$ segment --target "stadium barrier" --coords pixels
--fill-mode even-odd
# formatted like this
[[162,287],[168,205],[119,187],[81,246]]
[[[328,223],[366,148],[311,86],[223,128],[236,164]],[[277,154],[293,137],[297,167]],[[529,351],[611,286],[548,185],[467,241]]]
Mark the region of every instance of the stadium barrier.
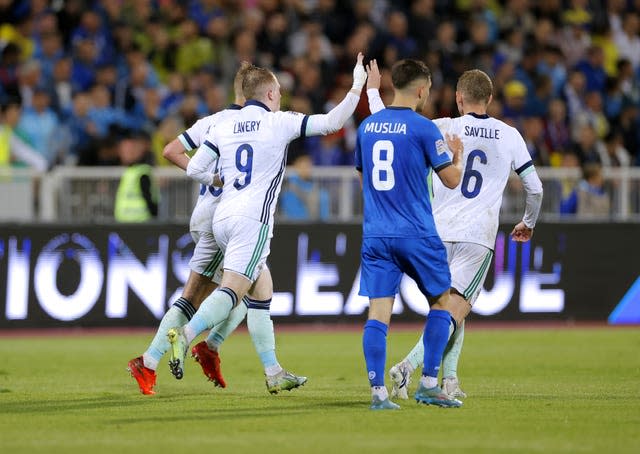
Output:
[[[0,229],[0,294],[5,297],[0,308],[0,329],[47,327],[110,327],[155,326],[173,300],[179,295],[188,274],[188,262],[194,246],[183,225],[27,225],[5,224]],[[486,320],[590,320],[617,323],[640,323],[640,243],[637,239],[638,225],[629,223],[607,224],[544,223],[539,225],[531,243],[517,244],[508,238],[512,225],[501,225],[496,243],[495,256],[484,289],[473,310],[471,318]],[[361,321],[366,317],[367,299],[358,296],[361,227],[356,224],[276,225],[269,262],[274,278],[275,293],[272,304],[272,316],[279,322],[338,322]],[[394,308],[396,321],[422,321],[428,306],[412,279],[404,278]]]
[[[119,180],[124,169],[120,167],[76,167],[60,166],[45,174],[38,174],[26,169],[0,168],[0,222],[67,222],[72,221],[78,223],[113,222],[114,200]],[[317,188],[326,191],[329,197],[329,222],[356,222],[361,218],[362,210],[359,181],[353,167],[314,167],[311,177]],[[173,223],[187,223],[200,189],[199,185],[188,179],[181,170],[171,167],[160,167],[153,170],[160,187],[161,200],[158,221]],[[640,221],[640,167],[604,169],[605,188],[611,203],[611,214],[605,218],[620,221]],[[580,168],[537,168],[543,182],[545,194],[541,211],[541,220],[554,221],[560,219],[559,210],[561,201],[575,185],[580,178]],[[500,217],[505,220],[514,220],[522,215],[525,199],[523,188],[518,177],[514,173],[506,188]],[[285,187],[289,176],[285,173]]]

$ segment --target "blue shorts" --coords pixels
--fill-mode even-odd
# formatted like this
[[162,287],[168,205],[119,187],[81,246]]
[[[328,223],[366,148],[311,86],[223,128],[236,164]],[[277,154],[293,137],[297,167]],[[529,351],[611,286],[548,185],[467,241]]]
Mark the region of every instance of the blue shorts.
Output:
[[363,238],[361,253],[361,271],[359,295],[371,298],[394,297],[398,292],[403,273],[405,273],[416,282],[421,292],[428,298],[438,296],[450,288],[451,280],[446,250],[440,238],[436,236],[421,238]]

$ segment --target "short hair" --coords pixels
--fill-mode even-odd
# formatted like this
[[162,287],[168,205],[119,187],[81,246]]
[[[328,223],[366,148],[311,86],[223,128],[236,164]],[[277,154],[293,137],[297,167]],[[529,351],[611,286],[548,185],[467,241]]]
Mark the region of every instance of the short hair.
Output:
[[478,69],[472,69],[464,72],[458,80],[456,90],[461,93],[463,97],[467,102],[476,103],[481,102],[488,103],[493,93],[493,85],[489,76],[484,72]]
[[426,64],[418,60],[412,59],[404,59],[395,63],[392,67],[391,71],[392,83],[394,88],[402,90],[418,79],[424,79],[430,82],[431,80],[431,73]]
[[253,66],[248,61],[242,61],[238,70],[234,78],[234,90],[236,94],[243,92],[243,81],[246,74]]
[[600,175],[602,172],[602,165],[598,162],[588,162],[583,165],[582,170],[584,180],[589,180],[596,176]]
[[246,71],[242,83],[242,90],[246,99],[257,99],[263,96],[265,87],[270,84],[277,82],[275,75],[268,69],[251,65]]

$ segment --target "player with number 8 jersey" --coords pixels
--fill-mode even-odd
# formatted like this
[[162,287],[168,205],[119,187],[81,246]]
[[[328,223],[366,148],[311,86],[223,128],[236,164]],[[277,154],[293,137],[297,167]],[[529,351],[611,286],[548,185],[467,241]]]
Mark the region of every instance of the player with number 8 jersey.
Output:
[[[403,274],[409,275],[432,304],[424,330],[426,343],[424,363],[423,386],[416,394],[416,401],[446,407],[458,407],[462,403],[448,397],[437,385],[438,370],[449,334],[455,327],[455,322],[450,313],[450,288],[451,280],[445,248],[437,232],[429,196],[428,180],[433,170],[446,187],[455,188],[460,182],[462,171],[461,155],[463,148],[459,137],[447,137],[447,143],[433,122],[419,114],[427,100],[431,84],[431,72],[422,61],[408,59],[397,62],[390,70],[395,96],[391,105],[365,119],[359,127],[355,152],[355,165],[361,177],[364,206],[361,263],[360,294],[370,299],[368,318],[363,332],[363,348],[372,395],[371,410],[390,410],[399,408],[390,399],[384,383],[384,371],[386,356],[386,339],[391,317],[393,302]],[[448,155],[450,146],[453,150],[453,160]]]

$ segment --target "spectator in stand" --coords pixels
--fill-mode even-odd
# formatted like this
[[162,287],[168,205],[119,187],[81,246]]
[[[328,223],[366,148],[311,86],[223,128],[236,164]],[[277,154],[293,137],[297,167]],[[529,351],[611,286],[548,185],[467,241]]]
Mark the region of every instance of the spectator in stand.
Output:
[[73,91],[71,81],[72,62],[70,58],[66,57],[60,59],[55,62],[52,76],[46,88],[50,95],[52,100],[52,106],[60,118],[68,113],[71,108]]
[[617,65],[618,69],[618,75],[620,82],[621,91],[627,99],[629,101],[636,104],[640,103],[640,78],[635,74],[630,60],[626,59],[619,60]]
[[504,102],[503,111],[504,121],[516,128],[521,132],[523,131],[523,122],[525,117],[527,116],[526,107],[527,88],[523,83],[517,80],[510,80],[503,88]]
[[176,70],[185,75],[208,64],[213,59],[213,50],[211,42],[205,38],[199,36],[197,23],[192,20],[185,20],[180,25],[177,36],[176,63]]
[[583,124],[587,123],[593,126],[598,138],[603,139],[609,131],[610,127],[609,123],[603,109],[602,95],[596,91],[591,91],[586,94],[585,99],[585,108],[574,116],[572,119],[574,129],[579,129]]
[[611,131],[605,138],[603,142],[599,141],[597,145],[597,149],[602,167],[628,167],[631,163],[629,152],[624,147],[621,133],[617,131]]
[[635,70],[640,69],[640,16],[638,11],[629,11],[622,16],[621,30],[613,36],[618,48],[619,56],[629,60]]
[[65,57],[65,54],[61,35],[57,32],[53,32],[42,35],[40,40],[40,44],[36,50],[35,58],[40,62],[42,71],[42,79],[45,80],[52,78],[55,65],[59,60]]
[[304,154],[298,156],[292,164],[291,168],[288,172],[288,178],[285,183],[280,198],[280,207],[283,218],[290,220],[301,220],[310,221],[327,220],[329,216],[329,195],[327,191],[319,187],[317,182],[314,182],[311,177],[313,165],[312,158],[308,155]]
[[435,30],[440,19],[435,12],[435,0],[414,0],[411,4],[411,9],[408,18],[409,35],[416,39],[418,48],[423,49],[427,48],[429,44],[435,37]]
[[600,156],[598,152],[598,144],[599,140],[595,128],[590,123],[584,123],[576,130],[574,142],[572,145],[572,151],[579,157],[581,164],[592,162],[600,163]]
[[550,101],[548,115],[545,119],[544,130],[545,143],[551,154],[550,165],[558,165],[562,154],[571,146],[571,133],[568,125],[565,104],[561,99],[557,98]]
[[90,89],[91,105],[87,114],[90,121],[95,127],[97,137],[105,137],[109,132],[111,126],[118,126],[124,128],[131,127],[134,122],[122,109],[112,107],[110,91],[105,86],[99,85],[95,85]]
[[[282,67],[282,60],[287,57],[288,49],[292,42],[299,46],[298,52],[291,52],[295,56],[303,55],[306,44],[307,36],[302,31],[295,34],[290,37],[288,42],[287,38],[290,25],[284,13],[280,12],[275,12],[267,17],[265,26],[257,40],[257,46],[259,50],[264,57],[264,63],[278,70]],[[316,33],[321,29],[321,24],[315,22],[309,19],[303,21],[303,26],[302,30],[307,27],[317,30]],[[295,43],[294,39],[297,35],[299,42]]]
[[544,127],[542,119],[536,116],[531,116],[524,119],[523,124],[523,133],[522,135],[532,160],[536,166],[550,166],[550,152],[544,140]]
[[536,75],[534,81],[534,90],[527,100],[527,111],[530,116],[547,117],[549,105],[553,98],[553,86],[551,78],[546,75]]
[[0,167],[7,167],[13,165],[27,165],[41,172],[48,169],[49,164],[45,158],[22,138],[17,127],[21,116],[21,105],[18,99],[10,99],[2,104],[0,114]]
[[577,70],[572,70],[569,76],[563,92],[563,96],[566,101],[568,115],[570,119],[577,117],[585,108],[585,103],[584,99],[586,91],[586,80],[584,74]]
[[70,132],[72,139],[71,143],[70,154],[76,157],[78,161],[87,162],[82,158],[83,154],[87,153],[87,149],[94,144],[94,140],[98,138],[98,131],[89,114],[92,104],[91,97],[88,92],[79,92],[74,95],[71,110],[65,118],[65,125]]
[[72,83],[74,90],[83,91],[87,90],[94,84],[96,76],[95,72],[98,60],[97,48],[92,40],[88,39],[81,40],[77,39],[74,43],[74,49],[72,75]]
[[624,147],[627,149],[632,156],[632,161],[636,166],[640,166],[640,113],[638,105],[633,103],[628,102],[623,105],[618,126],[623,138]]
[[96,11],[90,10],[86,10],[82,12],[79,26],[75,28],[71,36],[71,43],[74,48],[82,43],[90,42],[94,48],[94,59],[93,63],[97,65],[111,62],[114,57],[114,50],[109,31],[107,26],[105,26],[101,17]]
[[559,43],[565,58],[565,64],[570,68],[574,67],[579,61],[585,57],[587,49],[591,46],[591,38],[588,32],[590,18],[580,14],[569,14],[564,16],[564,26],[559,39]]
[[23,133],[26,140],[47,162],[49,167],[57,163],[60,157],[59,153],[65,144],[61,143],[58,129],[60,125],[59,119],[54,111],[51,107],[51,100],[47,91],[39,88],[33,94],[32,106],[24,108],[17,128]]
[[406,14],[399,10],[392,10],[387,18],[387,35],[386,40],[388,44],[397,49],[397,57],[396,61],[402,59],[415,57],[419,51],[415,40],[408,35],[408,24]]
[[563,88],[567,79],[567,69],[564,64],[563,60],[563,56],[560,48],[554,45],[550,45],[545,47],[542,51],[537,70],[538,74],[549,76],[552,80],[553,92],[553,96],[556,97],[561,96]]
[[604,187],[604,179],[602,173],[602,167],[600,163],[591,162],[583,165],[583,179],[576,186],[566,199],[561,200],[560,213],[564,215],[574,214],[578,217],[608,217],[610,213],[610,198]]
[[588,48],[586,58],[578,62],[576,69],[582,72],[585,77],[587,91],[596,91],[604,94],[607,75],[604,66],[604,53],[601,47],[592,45],[592,46]]

